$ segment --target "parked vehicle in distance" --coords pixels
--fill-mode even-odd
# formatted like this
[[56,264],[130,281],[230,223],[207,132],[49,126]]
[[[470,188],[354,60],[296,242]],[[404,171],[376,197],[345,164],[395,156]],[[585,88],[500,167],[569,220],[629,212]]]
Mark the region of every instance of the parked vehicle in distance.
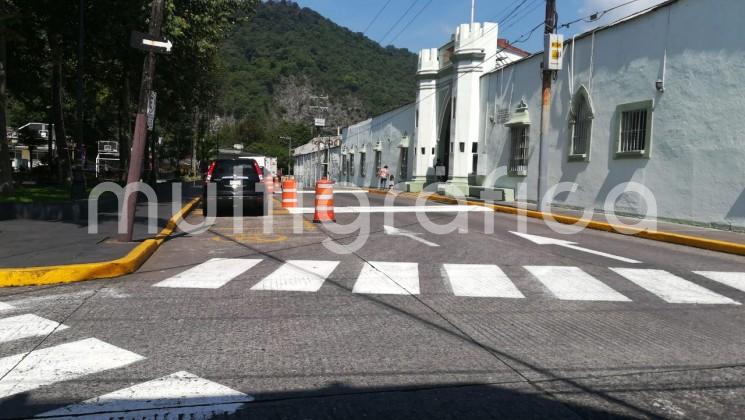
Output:
[[[261,214],[263,210],[264,201],[263,180],[263,172],[255,159],[219,159],[211,163],[204,180],[203,191],[203,208],[206,214],[210,214],[210,205],[216,205],[215,214],[219,215],[222,210],[230,209],[230,214],[233,214],[234,208],[242,203],[244,211],[249,210]],[[213,202],[208,195],[208,188],[209,184],[216,184],[216,195]]]

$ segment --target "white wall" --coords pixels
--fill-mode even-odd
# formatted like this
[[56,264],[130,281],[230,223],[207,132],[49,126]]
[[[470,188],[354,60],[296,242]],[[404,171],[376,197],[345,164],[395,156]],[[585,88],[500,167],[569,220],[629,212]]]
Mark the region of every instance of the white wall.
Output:
[[294,160],[294,169],[293,173],[300,188],[313,190],[315,183],[323,175],[323,170],[321,163],[330,158],[331,164],[329,168],[329,176],[331,180],[339,182],[340,160],[340,147],[332,147],[328,153],[328,158],[326,149],[319,152],[309,150],[315,150],[317,146],[304,145],[303,147],[296,149]]
[[[379,141],[382,147],[381,154],[381,165],[387,165],[394,176],[396,183],[411,179],[414,163],[414,140],[415,108],[414,104],[409,104],[399,108],[348,127],[343,130],[342,137],[342,150],[350,151],[354,148],[358,152],[349,156],[354,158],[354,174],[341,175],[340,179],[362,187],[378,186],[377,170],[374,166],[375,154],[374,147]],[[401,141],[406,135],[409,140],[407,168],[402,178],[400,165],[401,159]],[[365,162],[366,174],[363,178],[360,174],[360,157],[362,149],[366,152]]]
[[[741,33],[745,2],[738,0],[701,1],[681,0],[666,7],[576,40],[572,67],[571,41],[565,46],[564,67],[555,83],[551,114],[551,129],[546,138],[549,146],[549,186],[562,181],[576,182],[579,188],[575,193],[558,197],[556,202],[574,206],[600,208],[612,187],[627,181],[639,182],[649,188],[656,198],[659,217],[711,224],[745,226],[745,87],[745,45]],[[491,122],[496,107],[508,107],[513,113],[521,98],[528,104],[531,119],[529,171],[526,179],[495,174],[479,180],[485,186],[513,187],[519,182],[527,182],[528,199],[535,200],[540,113],[540,54],[486,75],[481,81],[482,102],[481,143],[486,145],[489,170],[509,164],[508,128]],[[617,119],[617,105],[644,100],[654,100],[651,158],[616,159],[614,154],[615,140],[611,130]],[[568,160],[569,110],[571,96],[582,84],[589,90],[595,112],[589,162],[577,162]],[[619,200],[617,210],[642,214],[646,207],[632,193]],[[665,93],[656,92],[655,81],[663,76],[664,63]],[[574,67],[574,86],[570,86],[569,73]]]

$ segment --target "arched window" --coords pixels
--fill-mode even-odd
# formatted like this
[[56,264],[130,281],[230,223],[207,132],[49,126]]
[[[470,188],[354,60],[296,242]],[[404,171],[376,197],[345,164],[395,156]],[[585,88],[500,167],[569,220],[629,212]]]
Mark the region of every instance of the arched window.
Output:
[[569,124],[569,133],[570,137],[569,146],[569,160],[589,160],[591,139],[592,137],[592,124],[594,117],[594,113],[591,100],[588,92],[584,86],[581,86],[572,100],[572,106],[570,111]]

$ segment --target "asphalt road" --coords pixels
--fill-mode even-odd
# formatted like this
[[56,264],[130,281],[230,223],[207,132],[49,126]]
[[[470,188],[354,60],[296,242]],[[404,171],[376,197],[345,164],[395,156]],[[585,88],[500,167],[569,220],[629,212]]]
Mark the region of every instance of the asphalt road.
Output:
[[[528,220],[523,230],[514,216],[478,211],[452,213],[453,207],[428,203],[427,213],[402,197],[386,210],[381,195],[336,193],[337,221],[341,226],[369,216],[369,236],[312,223],[312,214],[240,218],[244,229],[234,233],[234,217],[224,217],[202,235],[181,233],[172,238],[136,274],[117,279],[49,287],[0,290],[0,419],[88,414],[93,418],[113,417],[115,413],[208,416],[231,418],[614,418],[735,418],[745,416],[745,262],[745,258],[591,230],[572,235],[557,234],[541,221]],[[431,233],[424,218],[453,230],[446,234]],[[572,242],[535,244],[526,234]],[[199,211],[188,218],[194,224],[204,219]]]

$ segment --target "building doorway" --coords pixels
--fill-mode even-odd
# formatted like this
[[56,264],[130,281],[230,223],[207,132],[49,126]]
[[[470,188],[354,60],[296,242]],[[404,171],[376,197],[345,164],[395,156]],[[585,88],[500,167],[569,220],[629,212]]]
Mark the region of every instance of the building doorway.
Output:
[[450,156],[451,152],[450,137],[452,117],[451,118],[452,108],[452,100],[449,100],[441,119],[440,129],[437,146],[437,155],[435,166],[435,178],[436,182],[446,182],[449,176]]

